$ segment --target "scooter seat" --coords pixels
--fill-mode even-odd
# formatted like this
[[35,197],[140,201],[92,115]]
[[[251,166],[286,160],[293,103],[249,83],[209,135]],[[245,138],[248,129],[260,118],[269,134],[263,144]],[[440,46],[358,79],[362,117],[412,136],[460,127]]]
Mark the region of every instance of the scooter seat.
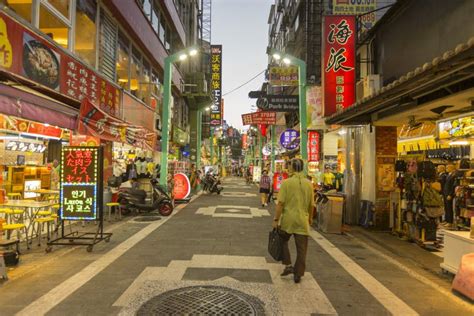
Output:
[[146,198],[147,194],[145,190],[129,188],[124,188],[126,189],[121,189],[123,190],[128,194],[144,200]]

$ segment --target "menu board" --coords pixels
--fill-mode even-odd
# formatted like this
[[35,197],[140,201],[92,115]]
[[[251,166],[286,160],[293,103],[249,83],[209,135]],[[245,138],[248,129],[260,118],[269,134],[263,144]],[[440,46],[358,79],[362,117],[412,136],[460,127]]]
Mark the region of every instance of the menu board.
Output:
[[100,147],[63,147],[61,157],[61,196],[60,200],[61,206],[60,218],[68,220],[98,220],[98,211],[101,206],[101,199],[100,195],[102,191],[101,187],[102,181],[102,152]]

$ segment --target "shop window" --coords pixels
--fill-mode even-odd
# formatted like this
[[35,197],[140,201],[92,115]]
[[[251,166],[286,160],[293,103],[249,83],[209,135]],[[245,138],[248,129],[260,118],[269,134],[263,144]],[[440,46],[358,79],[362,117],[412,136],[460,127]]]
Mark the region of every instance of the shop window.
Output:
[[138,98],[141,99],[140,90],[140,84],[143,82],[141,69],[142,68],[141,64],[140,55],[134,49],[133,55],[131,60],[130,75],[130,90],[133,95]]
[[129,73],[130,63],[129,46],[129,42],[127,38],[121,33],[119,33],[118,46],[118,50],[116,66],[117,82],[123,89],[128,90],[129,88]]
[[75,53],[90,65],[94,67],[96,62],[96,43],[97,29],[96,25],[97,7],[96,0],[76,0],[76,9],[75,36]]
[[104,10],[100,10],[100,17],[99,28],[100,32],[99,41],[99,71],[109,79],[114,81],[116,77],[116,69],[118,49],[117,50],[118,42],[117,38],[118,34],[118,30],[117,26],[113,20]]
[[[30,23],[32,22],[32,4],[33,0],[5,0],[3,3],[12,11]],[[3,1],[0,1],[1,4],[2,2]]]
[[70,14],[69,9],[70,11],[70,0],[47,0],[44,2],[46,2],[52,5],[57,11],[61,13],[64,17],[69,19]]
[[44,33],[51,38],[60,45],[67,49],[69,42],[69,27],[60,19],[56,16],[51,13],[45,6],[41,5],[39,15],[39,29]]

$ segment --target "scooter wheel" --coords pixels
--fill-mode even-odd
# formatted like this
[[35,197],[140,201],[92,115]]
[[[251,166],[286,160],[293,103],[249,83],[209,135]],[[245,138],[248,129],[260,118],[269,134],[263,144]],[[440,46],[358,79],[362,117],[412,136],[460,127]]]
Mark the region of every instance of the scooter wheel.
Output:
[[173,207],[171,203],[169,202],[165,202],[161,204],[158,209],[161,216],[167,216],[171,215],[172,211],[173,211]]

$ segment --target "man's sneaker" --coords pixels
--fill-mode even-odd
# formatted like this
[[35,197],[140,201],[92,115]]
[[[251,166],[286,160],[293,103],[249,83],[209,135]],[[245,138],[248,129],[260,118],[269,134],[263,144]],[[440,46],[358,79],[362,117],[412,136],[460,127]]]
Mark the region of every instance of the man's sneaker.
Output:
[[294,270],[292,266],[288,266],[290,267],[285,267],[284,271],[279,275],[283,276],[286,276],[290,274],[294,273]]
[[296,275],[294,275],[294,282],[296,283],[300,283],[301,279],[301,277]]

